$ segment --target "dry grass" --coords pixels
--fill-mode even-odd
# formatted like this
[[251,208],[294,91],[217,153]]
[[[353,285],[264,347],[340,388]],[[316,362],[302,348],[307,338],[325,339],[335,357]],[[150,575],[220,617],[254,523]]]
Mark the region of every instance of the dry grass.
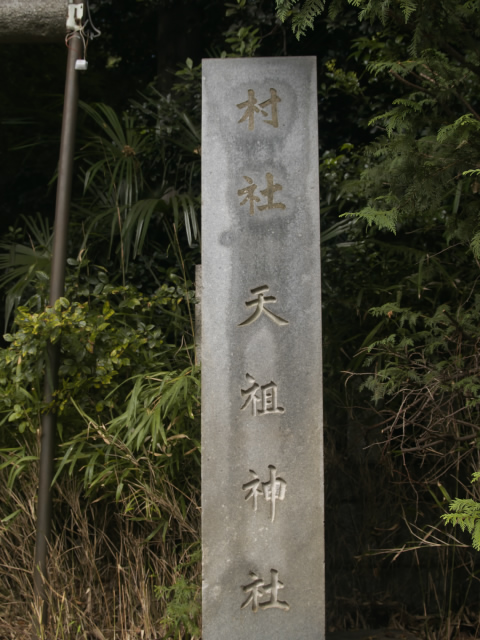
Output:
[[[480,614],[474,604],[479,590],[478,554],[473,553],[467,536],[437,524],[441,506],[424,498],[415,501],[410,484],[402,480],[400,468],[369,449],[365,458],[346,456],[327,435],[326,459],[327,487],[327,617],[329,630],[388,627],[413,631],[426,640],[460,640],[480,634]],[[187,595],[190,600],[200,592],[198,487],[190,487],[185,479],[182,493],[146,459],[148,484],[126,486],[122,503],[86,497],[80,484],[67,476],[60,480],[54,495],[54,526],[47,587],[50,616],[44,635],[45,640],[198,640],[199,635],[184,625],[191,608],[182,609],[185,600],[168,587],[184,583],[178,578],[184,576],[193,588]],[[8,489],[6,471],[0,471],[0,640],[30,640],[33,621],[36,617],[32,583],[32,563],[35,539],[36,469],[32,466],[19,477],[13,489]],[[199,610],[194,607],[195,620],[199,625]],[[436,495],[439,502],[442,493],[437,487]]]
[[[159,585],[172,585],[181,570],[194,582],[199,578],[199,567],[196,561],[187,569],[179,569],[179,564],[188,560],[198,538],[199,514],[194,500],[184,516],[175,498],[175,491],[171,485],[150,486],[150,500],[156,499],[165,519],[159,531],[153,522],[145,519],[139,508],[123,513],[121,504],[85,500],[81,487],[67,478],[56,488],[54,502],[54,521],[47,587],[50,614],[47,627],[43,633],[45,639],[91,640],[156,640],[160,638],[179,638],[178,633],[170,635],[164,620],[167,601],[154,592]],[[35,469],[30,468],[12,488],[8,490],[5,476],[1,478],[0,519],[16,512],[15,518],[0,522],[0,639],[30,640],[35,613],[32,580],[32,563],[35,541],[35,500],[36,496]]]

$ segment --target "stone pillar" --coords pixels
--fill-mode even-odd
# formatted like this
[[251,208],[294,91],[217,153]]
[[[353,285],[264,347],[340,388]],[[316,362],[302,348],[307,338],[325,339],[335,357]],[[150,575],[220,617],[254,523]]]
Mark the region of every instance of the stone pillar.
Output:
[[61,42],[65,38],[68,0],[0,0],[0,43],[9,42]]
[[324,596],[321,314],[316,67],[314,57],[205,60],[203,64],[202,183],[202,450],[203,640],[318,640],[324,638]]

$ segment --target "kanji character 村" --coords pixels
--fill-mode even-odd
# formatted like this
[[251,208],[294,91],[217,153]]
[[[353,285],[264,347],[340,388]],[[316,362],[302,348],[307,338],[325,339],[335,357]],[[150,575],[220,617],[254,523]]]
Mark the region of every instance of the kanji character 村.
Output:
[[263,122],[272,126],[278,129],[278,113],[277,104],[282,101],[278,96],[275,88],[270,88],[270,98],[256,106],[258,101],[256,100],[254,89],[248,89],[248,96],[247,100],[236,105],[240,109],[245,109],[245,112],[238,123],[242,123],[248,120],[248,127],[249,131],[253,131],[255,126],[255,114],[261,113],[264,117],[268,116],[268,112],[263,109],[269,106],[271,107],[271,120],[264,120]]

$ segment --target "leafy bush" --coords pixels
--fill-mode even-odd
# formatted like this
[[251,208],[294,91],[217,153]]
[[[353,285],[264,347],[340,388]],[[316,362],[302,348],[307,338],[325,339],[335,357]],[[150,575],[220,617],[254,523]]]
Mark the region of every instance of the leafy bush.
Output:
[[[480,502],[470,499],[455,498],[450,504],[449,508],[452,513],[443,515],[442,517],[446,524],[459,525],[462,531],[468,530],[472,537],[472,545],[475,550],[480,551]],[[475,472],[472,477],[472,482],[480,481],[480,472]]]

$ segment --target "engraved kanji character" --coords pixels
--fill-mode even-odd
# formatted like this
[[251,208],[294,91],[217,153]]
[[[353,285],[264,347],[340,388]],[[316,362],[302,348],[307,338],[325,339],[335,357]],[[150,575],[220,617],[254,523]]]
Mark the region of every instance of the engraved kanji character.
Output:
[[253,323],[263,314],[264,314],[276,324],[282,326],[290,323],[266,308],[266,304],[272,304],[277,302],[277,299],[273,296],[264,296],[264,292],[268,291],[269,289],[268,285],[263,285],[250,290],[252,294],[257,296],[257,299],[246,301],[245,304],[248,307],[257,306],[254,312],[251,316],[237,326],[246,326]]
[[261,482],[257,474],[252,470],[249,472],[254,475],[254,479],[249,482],[242,485],[242,489],[248,492],[246,496],[245,495],[245,500],[252,499],[253,503],[254,511],[257,511],[258,496],[264,494],[260,486]]
[[287,611],[290,609],[290,605],[287,602],[278,600],[278,591],[284,588],[284,584],[278,580],[278,571],[271,569],[271,583],[267,585],[262,584],[262,589],[265,593],[270,594],[270,601],[268,602],[259,603],[259,607],[262,609],[278,608]]
[[[241,123],[248,119],[248,129],[253,132],[254,128],[254,123],[255,113],[259,113],[261,110],[256,106],[257,102],[255,95],[254,90],[248,88],[248,99],[245,101],[236,105],[240,109],[247,109],[242,117],[237,123]],[[266,116],[268,114],[262,110],[262,115]]]
[[[259,211],[278,209],[284,210],[286,207],[284,203],[274,202],[274,193],[283,189],[282,185],[278,183],[274,184],[274,178],[273,174],[268,172],[266,175],[267,188],[259,192],[267,199],[267,204],[257,205]],[[241,206],[249,202],[249,212],[252,216],[255,212],[255,203],[260,202],[260,198],[254,193],[257,187],[252,178],[248,176],[243,176],[249,186],[242,188],[237,191],[238,196],[242,196],[245,195],[245,197],[240,203]]]
[[[252,406],[252,412],[253,416],[261,415],[271,413],[284,413],[284,408],[278,406],[277,391],[277,385],[272,381],[265,385],[261,386],[256,383],[255,379],[247,373],[246,375],[247,381],[252,385],[247,389],[241,389],[241,395],[247,397],[240,410],[246,409],[250,403]],[[260,397],[256,394],[260,389]]]
[[249,131],[253,131],[255,126],[255,114],[261,113],[264,117],[268,116],[268,112],[263,109],[269,106],[271,107],[271,120],[264,120],[263,122],[272,126],[278,129],[278,113],[277,104],[282,101],[278,96],[275,88],[270,88],[270,98],[256,106],[258,101],[256,100],[254,89],[248,89],[248,96],[247,100],[236,105],[240,109],[245,109],[245,113],[237,123],[242,123],[248,119],[248,127]]
[[254,581],[248,585],[242,587],[243,591],[250,594],[241,606],[242,609],[247,607],[252,602],[252,611],[257,612],[259,608],[259,604],[258,599],[264,596],[262,588],[264,584],[263,580],[257,576],[254,572],[249,572],[250,577],[254,579]]
[[244,175],[244,178],[250,186],[238,190],[237,193],[240,196],[245,195],[244,200],[239,205],[244,205],[249,200],[250,214],[251,215],[255,214],[254,213],[255,202],[259,202],[260,198],[253,193],[257,187],[253,182],[252,178]]
[[[260,103],[259,107],[263,109],[265,107],[271,105],[271,120],[264,120],[264,122],[271,125],[276,128],[278,128],[278,122],[277,103],[281,102],[281,99],[277,95],[276,89],[270,88],[270,99]],[[262,111],[262,115],[267,115],[266,113]]]
[[249,470],[254,479],[249,482],[242,485],[242,489],[247,492],[245,499],[246,501],[252,499],[254,511],[257,511],[258,501],[258,497],[262,495],[267,502],[271,502],[271,521],[274,522],[275,518],[275,506],[277,500],[283,501],[286,493],[286,481],[282,478],[276,476],[276,467],[269,464],[270,476],[269,482],[261,483],[260,479],[254,470]]
[[[284,588],[284,584],[278,579],[278,571],[271,569],[271,584],[265,585],[263,579],[258,577],[255,572],[249,572],[250,577],[253,578],[253,582],[247,585],[242,587],[244,592],[249,594],[246,600],[242,603],[241,608],[245,608],[252,603],[252,611],[264,610],[274,608],[280,609],[286,611],[290,610],[290,606],[287,602],[278,600],[278,591]],[[259,602],[259,600],[269,594],[271,600],[264,602]]]
[[267,198],[267,205],[257,205],[259,210],[262,211],[266,209],[285,209],[285,204],[281,203],[274,203],[273,201],[274,193],[283,189],[282,184],[274,184],[273,179],[273,174],[269,173],[266,173],[267,184],[267,188],[265,190],[261,190],[260,193]]
[[275,518],[275,505],[277,500],[283,501],[286,493],[286,481],[282,478],[276,478],[276,467],[272,465],[269,465],[270,475],[270,481],[262,484],[265,500],[271,502],[271,521],[273,522]]

